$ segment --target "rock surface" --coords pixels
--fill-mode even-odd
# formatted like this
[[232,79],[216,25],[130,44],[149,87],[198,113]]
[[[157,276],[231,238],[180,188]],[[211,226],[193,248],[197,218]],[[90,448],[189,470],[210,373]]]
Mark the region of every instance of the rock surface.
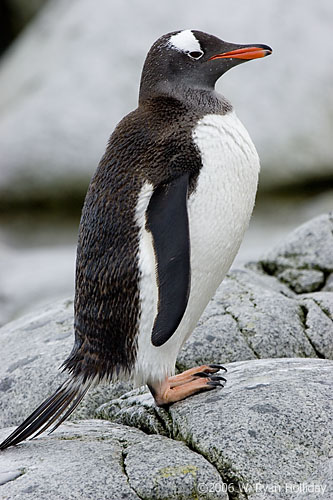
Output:
[[[1,498],[15,499],[26,495],[36,499],[75,499],[136,500],[144,498],[167,499],[179,499],[202,498],[209,500],[229,498],[226,494],[218,496],[213,493],[201,496],[198,485],[207,481],[224,486],[219,473],[204,457],[188,448],[184,443],[161,436],[147,435],[137,430],[103,421],[89,420],[77,424],[67,423],[50,436],[43,437],[8,450],[0,454],[0,492]],[[9,429],[0,430],[1,439],[8,433]]]
[[[58,370],[71,351],[73,343],[73,301],[69,299],[43,308],[39,311],[25,316],[20,319],[10,323],[0,329],[1,348],[0,381],[0,428],[18,424],[25,418],[50,394],[67,378],[65,373]],[[95,408],[107,400],[130,389],[131,385],[118,383],[111,387],[102,385],[91,390],[76,413],[76,418],[86,418],[92,415]]]
[[[259,65],[254,62],[225,76],[218,86],[234,104],[258,148],[263,166],[260,186],[265,187],[330,177],[332,173],[333,155],[331,146],[333,105],[331,83],[333,70],[324,51],[317,51],[317,39],[324,47],[330,44],[333,12],[326,0],[318,0],[314,3],[297,0],[286,11],[278,1],[255,0],[236,11],[233,3],[211,0],[209,9],[200,9],[200,19],[190,0],[185,0],[174,9],[169,3],[158,4],[152,0],[139,3],[135,0],[119,3],[100,0],[98,10],[93,0],[72,0],[70,10],[66,0],[50,1],[3,58],[0,70],[0,202],[57,198],[72,198],[76,194],[81,196],[104,150],[108,138],[117,121],[136,106],[139,78],[144,58],[150,45],[163,33],[189,27],[206,30],[227,40],[244,42],[254,40],[271,44],[274,50],[273,56]],[[290,46],[302,47],[302,56],[295,58]],[[321,88],[314,97],[313,88]],[[303,19],[299,23],[299,11]]]
[[276,276],[280,281],[284,282],[297,293],[304,293],[319,290],[325,287],[327,278],[333,273],[333,211],[329,214],[320,216],[304,224],[298,228],[283,242],[270,251],[267,255],[260,260],[261,265],[266,273]]
[[[333,359],[333,292],[329,290],[327,281],[321,280],[318,291],[298,294],[278,278],[283,265],[294,271],[313,267],[324,276],[329,276],[333,269],[330,250],[333,246],[333,218],[331,213],[314,219],[294,231],[278,249],[272,251],[259,262],[249,264],[247,268],[232,271],[224,281],[207,308],[194,332],[178,356],[177,367],[181,370],[205,363],[228,362],[260,358],[299,357],[316,357]],[[65,375],[57,370],[70,352],[73,344],[73,305],[71,300],[65,300],[26,316],[1,328],[0,333],[3,360],[0,365],[0,427],[17,424],[65,380]],[[78,418],[91,418],[99,405],[131,389],[131,384],[118,383],[113,386],[100,386],[90,391],[74,415]],[[295,279],[292,289],[299,282]],[[273,274],[277,268],[277,277]]]
[[[101,418],[107,418],[115,422],[88,420],[78,423],[67,423],[50,436],[43,436],[0,453],[0,494],[4,498],[20,498],[27,493],[38,499],[104,498],[115,500],[124,498],[167,499],[246,499],[255,500],[301,498],[297,493],[303,491],[308,499],[331,498],[333,491],[331,471],[330,445],[332,433],[332,361],[315,359],[276,359],[272,360],[252,360],[228,364],[227,387],[200,394],[175,404],[167,410],[155,407],[150,395],[134,391],[103,405],[96,413]],[[4,438],[12,429],[2,429],[0,439]]]
[[[333,495],[333,487],[330,473],[332,464],[331,449],[333,426],[331,415],[333,408],[331,394],[333,383],[332,371],[333,362],[328,360],[302,359],[278,359],[274,360],[253,360],[228,364],[227,384],[224,389],[201,394],[172,405],[168,411],[155,407],[149,394],[139,395],[134,391],[102,406],[96,414],[100,417],[140,428],[146,432],[159,433],[184,442],[215,466],[224,482],[229,485],[229,493],[235,494],[230,498],[245,499],[278,499],[291,498],[289,490],[293,488],[294,495],[302,482],[309,491],[313,484],[325,489],[324,499]],[[306,498],[318,498],[307,494]]]
[[1,355],[0,378],[0,411],[1,427],[18,424],[20,420],[40,404],[42,399],[48,394],[56,389],[66,378],[58,369],[69,352],[72,341],[73,304],[72,300],[66,300],[23,317],[1,328],[0,333],[2,349]]
[[[72,418],[82,421],[63,425],[56,433],[19,445],[0,454],[0,498],[11,499],[29,495],[33,498],[93,499],[97,498],[198,499],[262,500],[271,499],[307,498],[314,500],[333,497],[331,444],[332,436],[332,412],[333,360],[317,358],[333,358],[333,297],[332,282],[333,215],[326,214],[310,221],[296,230],[280,245],[258,261],[230,273],[209,305],[194,333],[179,355],[178,368],[182,369],[206,362],[229,362],[226,386],[176,403],[167,410],[156,407],[146,388],[131,390],[130,384],[121,383],[97,387],[89,393]],[[20,423],[41,401],[64,381],[65,374],[56,370],[70,352],[73,341],[73,301],[65,300],[28,315],[1,328],[0,399],[0,428]],[[306,271],[317,273],[317,278],[309,280]],[[11,429],[2,429],[0,440],[9,433]],[[285,271],[295,277],[288,281]],[[97,417],[104,420],[86,420]]]

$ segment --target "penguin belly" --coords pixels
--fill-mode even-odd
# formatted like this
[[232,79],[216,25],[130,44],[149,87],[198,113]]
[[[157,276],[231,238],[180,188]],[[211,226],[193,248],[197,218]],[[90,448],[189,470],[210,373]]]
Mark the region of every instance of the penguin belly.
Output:
[[161,346],[155,348],[151,341],[151,333],[157,312],[158,294],[158,287],[156,279],[156,264],[151,235],[144,227],[143,213],[152,193],[152,186],[145,184],[138,204],[139,210],[140,241],[139,264],[141,275],[140,290],[141,312],[137,349],[137,357],[133,375],[136,385],[159,382],[173,374],[178,353],[184,343],[191,334],[205,308],[228,271],[235,257],[250,219],[254,204],[259,172],[259,160],[255,147],[246,130],[233,111],[223,115],[208,114],[199,121],[192,132],[192,139],[200,151],[202,163],[196,187],[188,199],[188,206],[191,258],[191,285],[189,298],[185,313],[178,327],[170,339]]

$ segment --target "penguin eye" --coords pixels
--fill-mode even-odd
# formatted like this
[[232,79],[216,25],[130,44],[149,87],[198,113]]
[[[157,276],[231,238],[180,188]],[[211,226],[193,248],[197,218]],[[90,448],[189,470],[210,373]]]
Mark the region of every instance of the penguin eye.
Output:
[[200,51],[193,51],[191,52],[187,52],[187,55],[192,59],[197,60],[201,58],[204,54],[204,52]]

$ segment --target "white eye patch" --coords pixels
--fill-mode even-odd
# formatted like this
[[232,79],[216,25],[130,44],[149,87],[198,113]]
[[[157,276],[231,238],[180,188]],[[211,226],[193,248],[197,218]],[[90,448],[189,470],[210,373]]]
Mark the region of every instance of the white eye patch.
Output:
[[177,50],[187,53],[192,52],[202,52],[202,50],[199,42],[191,30],[184,30],[170,37],[169,42],[170,45]]

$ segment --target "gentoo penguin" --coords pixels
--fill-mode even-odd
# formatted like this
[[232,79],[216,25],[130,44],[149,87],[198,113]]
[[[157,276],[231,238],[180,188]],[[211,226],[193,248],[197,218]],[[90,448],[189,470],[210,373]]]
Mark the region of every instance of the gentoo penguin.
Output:
[[99,382],[130,378],[138,385],[147,384],[158,406],[167,405],[201,391],[215,389],[224,378],[216,375],[222,365],[203,365],[174,376],[177,354],[192,332],[200,316],[230,267],[240,245],[254,205],[259,169],[258,155],[248,133],[236,116],[230,103],[214,90],[215,82],[229,69],[245,61],[266,56],[273,51],[266,44],[242,45],[229,43],[201,31],[185,30],[170,33],[158,39],[148,53],[142,72],[138,108],[123,119],[113,133],[87,192],[80,223],[77,253],[75,307],[75,345],[63,367],[69,372],[69,379],[37,409],[0,445],[1,450],[32,435],[38,435],[53,424],[52,431],[73,412],[91,386]]

